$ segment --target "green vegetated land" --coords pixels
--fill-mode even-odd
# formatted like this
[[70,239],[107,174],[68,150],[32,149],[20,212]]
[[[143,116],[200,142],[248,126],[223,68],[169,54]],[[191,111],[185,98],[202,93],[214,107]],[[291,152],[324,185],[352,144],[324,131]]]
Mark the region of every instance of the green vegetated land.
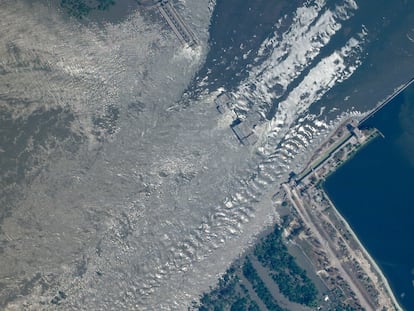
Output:
[[202,295],[198,304],[195,302],[193,307],[203,311],[212,310],[259,310],[259,304],[263,304],[268,310],[284,311],[285,309],[279,306],[273,294],[261,277],[251,259],[256,258],[255,262],[268,270],[271,278],[282,294],[291,301],[313,307],[317,305],[318,293],[315,286],[307,276],[305,271],[296,264],[294,257],[288,253],[287,248],[282,240],[281,231],[277,226],[274,231],[260,241],[249,254],[236,262],[232,266],[220,280],[217,286],[209,292]]
[[205,311],[212,310],[216,311],[223,310],[240,311],[244,310],[253,311],[260,311],[260,309],[256,302],[252,299],[248,291],[238,275],[239,268],[234,265],[229,269],[228,269],[224,276],[220,279],[217,287],[213,289],[208,293],[203,294],[199,304],[194,303],[195,308],[201,311]]
[[106,11],[110,6],[114,5],[116,0],[61,0],[60,3],[61,7],[71,15],[77,18],[81,19],[85,17],[90,13],[95,10]]
[[273,232],[264,238],[262,240],[254,249],[254,254],[262,265],[269,268],[272,279],[276,282],[282,294],[287,297],[290,301],[295,302],[309,306],[315,307],[318,293],[316,288],[306,274],[306,271],[299,267],[292,256],[288,253],[286,245],[283,243],[280,229],[276,228]]
[[246,258],[242,270],[243,274],[253,287],[254,290],[258,296],[265,305],[269,311],[284,311],[284,309],[280,307],[277,303],[269,290],[263,281],[258,274],[256,270],[252,264],[249,258]]

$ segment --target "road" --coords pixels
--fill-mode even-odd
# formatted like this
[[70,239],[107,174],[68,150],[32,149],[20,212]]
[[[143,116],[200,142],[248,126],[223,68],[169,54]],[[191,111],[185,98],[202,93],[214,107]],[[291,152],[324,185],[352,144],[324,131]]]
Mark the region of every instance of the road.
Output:
[[323,236],[322,230],[315,225],[310,216],[298,194],[297,194],[295,189],[290,189],[288,185],[284,184],[283,187],[289,199],[293,204],[298,213],[305,224],[311,231],[324,247],[324,249],[332,266],[336,268],[355,294],[361,306],[366,310],[376,310],[372,304],[366,297],[354,280],[353,278],[343,266],[341,260],[337,256],[334,250],[335,246],[331,245],[330,241]]

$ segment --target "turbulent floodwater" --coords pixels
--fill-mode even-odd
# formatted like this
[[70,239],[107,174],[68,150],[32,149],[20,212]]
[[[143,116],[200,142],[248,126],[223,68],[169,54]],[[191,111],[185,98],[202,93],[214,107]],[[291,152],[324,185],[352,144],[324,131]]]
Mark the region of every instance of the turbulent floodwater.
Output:
[[[278,188],[291,172],[301,168],[317,146],[343,118],[353,115],[359,117],[412,75],[414,43],[413,5],[408,2],[366,1],[363,5],[352,0],[276,2],[273,7],[264,1],[252,1],[251,5],[229,5],[219,0],[212,11],[213,3],[206,0],[179,1],[177,7],[199,38],[201,45],[194,50],[183,48],[155,12],[137,11],[120,23],[95,26],[67,19],[46,2],[19,1],[1,1],[0,8],[0,118],[1,210],[0,305],[9,309],[54,308],[49,302],[58,294],[62,309],[94,309],[183,310],[216,280],[218,276],[267,224],[277,221]],[[230,130],[231,114],[218,115],[213,100],[222,89],[229,92],[238,100],[235,109],[242,119],[257,113],[263,119],[256,129],[259,139],[254,146],[241,146]],[[240,32],[240,24],[252,25],[249,32]]]

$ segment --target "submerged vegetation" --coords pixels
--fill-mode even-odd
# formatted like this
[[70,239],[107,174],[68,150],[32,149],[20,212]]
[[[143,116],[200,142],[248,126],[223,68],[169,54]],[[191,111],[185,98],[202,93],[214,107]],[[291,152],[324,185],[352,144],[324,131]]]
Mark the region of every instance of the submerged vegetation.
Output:
[[[199,310],[246,310],[251,311],[256,310],[260,310],[260,305],[264,306],[269,310],[283,311],[284,309],[278,305],[277,295],[271,291],[274,286],[279,288],[280,293],[292,302],[313,307],[316,307],[319,296],[315,286],[307,276],[305,271],[297,265],[293,256],[289,254],[287,248],[282,239],[281,230],[276,226],[274,230],[268,235],[259,241],[257,245],[241,259],[236,261],[220,280],[217,286],[209,292],[202,295],[198,304],[194,303],[193,307]],[[263,271],[268,271],[271,278],[264,281]]]
[[93,11],[95,10],[104,11],[113,5],[114,5],[116,0],[61,0],[60,3],[61,7],[71,15],[77,18],[81,19],[85,17]]
[[317,295],[318,293],[316,288],[306,274],[306,271],[299,267],[295,261],[293,256],[288,253],[286,245],[283,243],[280,229],[276,227],[272,233],[262,239],[261,243],[257,244],[254,250],[254,254],[262,265],[270,269],[271,270],[270,274],[272,278],[277,284],[281,293],[287,297],[290,301],[295,302],[309,306],[316,306]]
[[269,311],[285,311],[275,302],[274,298],[269,290],[266,286],[262,279],[261,279],[249,258],[246,258],[245,262],[243,266],[243,274],[246,278],[252,285],[255,292],[265,305]]
[[198,304],[194,303],[193,307],[201,311],[219,310],[242,311],[244,310],[249,311],[260,311],[260,309],[256,302],[251,298],[246,287],[242,283],[237,273],[235,265],[232,268],[228,269],[226,273],[220,279],[217,287],[213,289],[208,293],[204,293],[200,299],[200,303]]

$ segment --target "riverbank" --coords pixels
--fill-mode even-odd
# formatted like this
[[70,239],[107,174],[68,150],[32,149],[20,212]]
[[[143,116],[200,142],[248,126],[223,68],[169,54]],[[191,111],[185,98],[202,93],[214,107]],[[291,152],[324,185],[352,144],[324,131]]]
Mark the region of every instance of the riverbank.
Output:
[[355,155],[357,151],[381,134],[376,128],[360,130],[358,120],[346,120],[338,129],[318,150],[306,169],[295,178],[283,186],[286,194],[286,198],[291,204],[304,229],[302,233],[296,238],[300,244],[306,239],[310,241],[307,255],[318,270],[318,274],[333,292],[338,285],[341,290],[332,297],[346,303],[349,297],[353,297],[352,301],[347,303],[353,308],[363,308],[367,310],[381,310],[384,306],[386,310],[402,310],[388,282],[380,268],[362,244],[347,222],[339,212],[324,190],[323,185],[327,177]]
[[414,267],[412,259],[414,255],[412,244],[414,238],[413,213],[412,181],[414,177],[414,156],[412,147],[414,143],[413,129],[414,103],[414,84],[403,92],[394,98],[392,102],[363,123],[363,127],[376,127],[384,134],[384,138],[375,140],[328,178],[324,184],[325,190],[341,215],[345,218],[367,250],[381,269],[401,306],[407,310],[413,310],[414,306]]
[[361,242],[358,237],[344,218],[339,212],[333,203],[325,191],[325,196],[332,208],[336,215],[341,221],[344,226],[345,226],[347,231],[351,234],[353,239],[358,243],[358,246],[363,253],[364,256],[368,258],[369,264],[373,267],[375,271],[378,275],[383,285],[386,289],[387,293],[390,297],[397,311],[401,311],[403,310],[395,296],[391,288],[387,279],[381,269],[378,265],[374,259],[369,253],[365,247]]

